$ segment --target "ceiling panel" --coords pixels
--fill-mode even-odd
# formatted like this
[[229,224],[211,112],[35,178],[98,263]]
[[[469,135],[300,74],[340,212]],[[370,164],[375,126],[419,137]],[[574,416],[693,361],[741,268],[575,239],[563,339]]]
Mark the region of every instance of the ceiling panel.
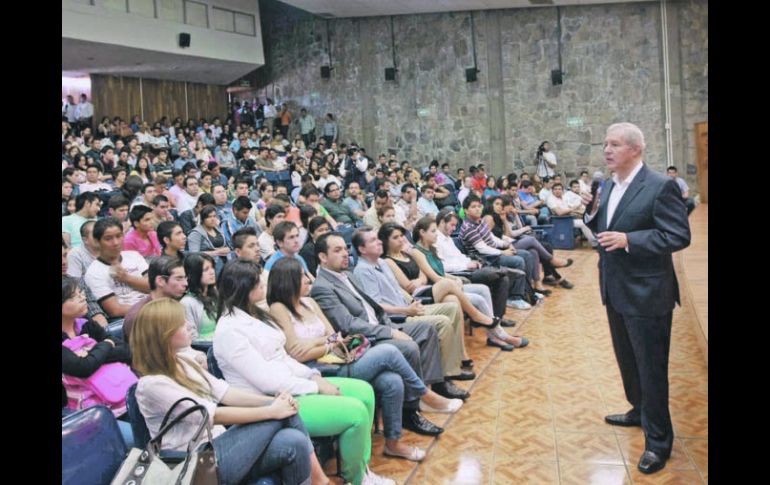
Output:
[[642,2],[646,0],[554,0],[549,4],[544,5],[536,0],[534,4],[529,0],[385,0],[280,0],[285,3],[314,14],[331,14],[335,17],[354,17],[388,15],[396,15],[441,12],[512,8],[523,8],[594,4]]
[[96,73],[167,80],[184,81],[211,84],[226,85],[261,66],[257,64],[227,61],[132,48],[111,44],[97,43],[66,38],[62,38],[62,71],[72,76],[87,73]]

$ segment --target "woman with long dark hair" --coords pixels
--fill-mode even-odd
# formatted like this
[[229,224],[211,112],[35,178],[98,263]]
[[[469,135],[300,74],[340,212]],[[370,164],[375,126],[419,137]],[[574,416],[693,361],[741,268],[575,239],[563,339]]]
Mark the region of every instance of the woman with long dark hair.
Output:
[[[304,274],[301,264],[295,259],[283,258],[273,266],[268,283],[267,301],[270,305],[270,310],[286,336],[285,349],[292,357],[309,366],[314,366],[329,353],[328,341],[334,337],[335,332],[315,300],[309,297],[310,281]],[[428,399],[435,398],[439,405],[447,405],[450,401],[429,391],[397,348],[389,344],[380,344],[371,348],[358,360],[353,363],[340,365],[330,371],[339,376],[348,376],[368,381],[376,390],[382,407],[385,439],[385,454],[419,461],[424,458],[425,452],[401,442],[401,421],[404,401],[415,400],[426,394]]]
[[140,156],[136,163],[135,167],[132,171],[130,175],[135,175],[141,178],[143,183],[147,183],[152,182],[153,178],[153,171],[149,161],[146,156]]
[[[431,295],[436,303],[447,301],[452,301],[454,297],[473,322],[486,327],[494,327],[499,323],[499,319],[484,314],[475,308],[463,291],[461,282],[444,277],[436,278],[435,282],[431,282],[415,260],[413,256],[403,250],[406,244],[406,229],[395,223],[386,223],[381,226],[378,232],[378,236],[383,245],[383,257],[393,272],[401,288],[415,296],[422,294]],[[430,290],[422,293],[417,290],[431,284]]]
[[[415,243],[415,250],[412,254],[419,267],[426,275],[429,281],[436,282],[444,278],[450,278],[461,284],[463,293],[477,310],[486,315],[494,315],[494,308],[490,288],[483,284],[463,284],[460,279],[445,272],[443,262],[439,257],[435,246],[438,236],[437,225],[433,216],[426,216],[417,221],[413,230],[413,236]],[[488,345],[501,347],[507,350],[506,344],[516,347],[525,347],[529,342],[525,338],[509,336],[498,324],[493,327],[487,329]],[[495,317],[497,322],[501,322],[505,312],[499,312]]]
[[230,251],[226,243],[224,236],[219,228],[220,224],[215,205],[208,205],[202,208],[200,215],[200,223],[188,234],[188,246],[189,252],[193,253],[202,252],[214,258],[216,272],[219,274],[226,261],[226,258]]
[[374,414],[374,393],[372,387],[363,380],[344,378],[323,378],[318,370],[303,365],[288,355],[284,348],[286,337],[270,315],[255,304],[265,297],[265,281],[260,279],[261,269],[254,260],[236,259],[226,264],[217,285],[221,296],[219,300],[217,328],[214,336],[213,349],[220,368],[227,381],[235,385],[268,395],[284,390],[295,396],[300,408],[299,414],[310,436],[339,436],[343,477],[356,485],[383,482],[367,468],[371,450],[371,430]]
[[187,320],[192,340],[212,341],[216,324],[216,306],[218,298],[216,283],[215,263],[213,257],[202,253],[188,254],[184,261],[184,267],[188,282],[187,294],[182,298],[181,302],[185,308]]

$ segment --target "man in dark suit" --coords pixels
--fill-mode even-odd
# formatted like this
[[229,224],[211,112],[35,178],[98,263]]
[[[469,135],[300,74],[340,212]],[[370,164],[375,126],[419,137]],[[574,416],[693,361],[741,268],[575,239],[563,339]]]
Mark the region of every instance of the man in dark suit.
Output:
[[599,272],[601,296],[607,312],[615,352],[622,376],[626,397],[633,407],[628,413],[607,416],[604,421],[617,426],[642,426],[645,436],[645,450],[637,466],[642,473],[652,473],[662,469],[670,455],[673,442],[673,431],[668,404],[668,364],[673,307],[679,302],[679,291],[671,254],[688,246],[690,242],[690,232],[685,205],[679,188],[674,180],[651,170],[642,162],[645,146],[642,130],[630,123],[616,123],[607,129],[604,147],[605,162],[614,175],[597,194],[598,203],[591,206],[593,196],[584,192],[581,196],[589,209],[585,216],[586,224],[596,233],[599,244]]
[[[419,377],[436,393],[449,399],[466,399],[469,394],[449,381],[445,381],[442,371],[440,357],[440,345],[436,328],[432,325],[422,322],[405,323],[400,325],[393,323],[381,306],[368,296],[348,270],[349,264],[347,247],[339,232],[323,234],[316,242],[316,254],[320,262],[316,278],[311,291],[311,297],[315,299],[334,328],[344,334],[359,333],[374,341],[374,345],[386,343],[396,346]],[[404,402],[403,427],[422,434],[439,435],[443,429],[432,424],[418,413],[418,402]]]

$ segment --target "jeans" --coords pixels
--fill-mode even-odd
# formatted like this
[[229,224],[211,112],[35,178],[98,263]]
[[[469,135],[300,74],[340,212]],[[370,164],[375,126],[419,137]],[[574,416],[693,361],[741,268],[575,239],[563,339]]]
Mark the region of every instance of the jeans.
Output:
[[373,424],[375,399],[372,386],[364,380],[329,376],[328,380],[339,387],[341,395],[330,395],[312,394],[296,397],[300,407],[299,414],[311,437],[339,436],[339,445],[342,462],[342,477],[356,485],[360,485],[366,473],[366,467],[371,457],[371,429]]
[[382,409],[384,435],[386,439],[397,439],[401,438],[403,403],[417,400],[427,392],[427,388],[398,349],[394,346],[387,343],[380,343],[370,349],[357,361],[352,364],[340,367],[338,376],[352,377],[370,382],[381,405]]
[[[121,419],[116,419],[117,424],[127,448],[129,449],[136,447],[136,443],[134,442],[133,433],[130,423]],[[63,407],[62,410],[62,418],[63,418],[78,411]],[[123,418],[128,416],[126,414],[120,417]]]
[[[501,255],[498,261],[497,265],[525,271],[526,269],[526,264],[524,258],[519,255]],[[523,299],[526,291],[526,284],[523,278],[514,278],[511,283],[510,297],[514,299]]]
[[525,270],[527,279],[531,282],[535,280],[539,273],[539,266],[536,262],[535,258],[532,253],[528,251],[523,249],[519,250],[517,248],[517,255],[521,257],[524,261],[525,265]]
[[548,224],[551,215],[550,210],[546,207],[544,206],[539,208],[539,213],[537,217],[537,222],[540,224]]
[[518,250],[523,249],[528,250],[535,260],[535,279],[537,282],[540,278],[540,264],[542,263],[545,272],[548,274],[548,266],[553,266],[550,262],[553,257],[539,241],[534,237],[525,235],[514,242],[514,247]]
[[296,415],[282,420],[271,420],[231,426],[225,433],[212,440],[218,463],[220,481],[222,485],[237,485],[246,480],[250,483],[255,482],[261,477],[279,470],[282,483],[300,484],[305,485],[310,484],[310,475],[311,469],[310,458],[313,448],[300,418]]

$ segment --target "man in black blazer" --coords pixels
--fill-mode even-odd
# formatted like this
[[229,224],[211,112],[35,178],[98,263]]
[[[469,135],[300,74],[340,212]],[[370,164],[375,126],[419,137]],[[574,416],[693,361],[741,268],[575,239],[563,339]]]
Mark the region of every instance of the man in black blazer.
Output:
[[616,123],[607,129],[604,147],[605,162],[614,175],[597,194],[598,203],[591,206],[593,195],[582,193],[583,200],[589,208],[585,216],[586,224],[596,233],[599,244],[599,272],[602,301],[606,308],[615,352],[622,376],[626,397],[633,407],[625,414],[609,415],[605,419],[609,424],[623,426],[641,426],[645,434],[645,450],[637,466],[642,473],[652,473],[663,468],[670,455],[673,442],[673,431],[668,404],[668,365],[673,307],[679,302],[679,291],[671,254],[688,246],[690,242],[690,232],[685,205],[679,188],[674,180],[651,170],[642,162],[645,146],[642,130],[630,123]]

